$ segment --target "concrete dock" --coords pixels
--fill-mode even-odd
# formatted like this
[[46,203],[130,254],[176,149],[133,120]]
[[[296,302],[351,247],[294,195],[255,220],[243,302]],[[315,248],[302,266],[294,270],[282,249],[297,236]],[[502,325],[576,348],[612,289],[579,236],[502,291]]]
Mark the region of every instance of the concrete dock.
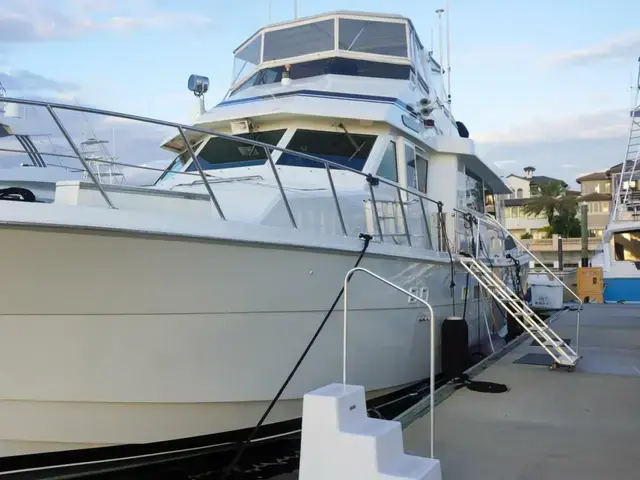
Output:
[[[602,480],[640,477],[640,307],[625,305],[601,305],[589,304],[580,314],[579,354],[583,357],[574,372],[548,369],[549,358],[540,346],[532,346],[529,337],[473,379],[506,384],[510,390],[504,394],[480,393],[463,388],[456,391],[436,407],[435,457],[441,460],[443,479],[498,480],[559,479]],[[405,451],[412,454],[429,456],[429,416],[425,415],[404,430]],[[550,325],[561,337],[571,339],[572,348],[576,345],[576,311],[565,311]],[[522,360],[538,364],[522,364]]]

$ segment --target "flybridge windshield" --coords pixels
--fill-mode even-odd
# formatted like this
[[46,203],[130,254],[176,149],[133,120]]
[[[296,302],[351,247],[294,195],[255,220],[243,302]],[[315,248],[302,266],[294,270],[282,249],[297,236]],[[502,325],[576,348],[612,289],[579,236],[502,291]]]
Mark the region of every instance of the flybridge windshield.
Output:
[[[406,20],[341,17],[337,16],[301,24],[266,28],[257,34],[235,53],[234,64],[233,85],[246,78],[263,63],[283,61],[311,54],[338,54],[346,52],[377,56],[370,60],[378,59],[382,56],[409,59],[410,51],[408,37],[415,43],[414,34],[408,36]],[[417,51],[412,47],[413,54]]]
[[394,23],[343,18],[339,20],[339,49],[349,51],[401,57],[408,57],[406,30],[406,23]]
[[269,31],[264,34],[264,45],[263,62],[267,61],[293,57],[313,53],[331,50],[334,50],[334,20],[331,19],[274,31]]

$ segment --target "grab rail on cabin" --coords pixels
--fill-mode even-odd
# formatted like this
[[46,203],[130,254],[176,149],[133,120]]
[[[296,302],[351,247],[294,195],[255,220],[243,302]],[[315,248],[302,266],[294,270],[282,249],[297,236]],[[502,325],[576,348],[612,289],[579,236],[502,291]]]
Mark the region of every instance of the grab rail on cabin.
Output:
[[[424,205],[424,200],[438,206],[438,216],[442,216],[443,203],[433,199],[418,190],[404,187],[387,179],[357,170],[347,166],[318,157],[280,147],[256,140],[241,138],[236,136],[202,128],[140,116],[76,105],[70,105],[34,100],[3,97],[3,103],[12,103],[45,108],[68,143],[77,158],[109,208],[117,208],[95,174],[91,169],[56,112],[58,110],[93,114],[173,128],[177,129],[203,183],[209,197],[221,220],[227,220],[208,178],[209,175],[205,173],[191,144],[186,136],[186,132],[192,132],[219,137],[263,148],[275,179],[292,227],[296,230],[298,227],[280,177],[270,151],[278,151],[286,153],[324,165],[335,206],[337,215],[343,235],[348,236],[342,211],[330,167],[356,174],[366,179],[368,184],[378,232],[378,237],[382,243],[385,236],[381,230],[376,211],[377,207],[373,187],[383,184],[393,188],[397,192],[408,245],[412,245],[405,208],[406,202],[402,198],[401,191],[419,198],[426,231],[430,231],[429,224]],[[438,220],[438,250],[444,250],[440,222]],[[104,163],[118,164],[107,160],[99,160]],[[433,245],[433,238],[429,241]]]

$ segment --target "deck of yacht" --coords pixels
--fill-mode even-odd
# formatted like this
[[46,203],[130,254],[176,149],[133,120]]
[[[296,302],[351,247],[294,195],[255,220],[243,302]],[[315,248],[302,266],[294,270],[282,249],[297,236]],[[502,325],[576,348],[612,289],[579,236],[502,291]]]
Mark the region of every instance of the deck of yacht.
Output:
[[[462,387],[436,406],[435,456],[440,459],[444,479],[470,480],[561,479],[581,479],[638,478],[640,470],[640,415],[638,411],[640,395],[640,308],[628,305],[592,305],[586,305],[581,314],[579,354],[583,357],[573,373],[562,370],[550,371],[542,348],[531,345],[531,339],[522,337],[515,348],[473,378],[506,384],[510,390],[500,394],[478,393]],[[409,425],[404,432],[406,453],[429,456],[429,416],[425,415]],[[551,325],[562,338],[570,338],[574,347],[576,311],[564,311]],[[524,356],[539,365],[521,363]]]

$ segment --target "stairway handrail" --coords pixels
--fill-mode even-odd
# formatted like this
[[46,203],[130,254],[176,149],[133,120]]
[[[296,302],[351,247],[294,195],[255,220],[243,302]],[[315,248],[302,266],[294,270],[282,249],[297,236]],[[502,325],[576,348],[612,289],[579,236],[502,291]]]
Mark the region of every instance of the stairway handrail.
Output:
[[346,385],[347,359],[347,328],[348,306],[348,291],[349,279],[354,273],[359,271],[377,279],[383,283],[425,305],[429,311],[430,319],[430,392],[430,457],[435,459],[434,452],[435,426],[435,318],[433,309],[429,303],[425,300],[367,269],[360,267],[354,267],[347,272],[344,279],[343,314],[343,384]]
[[579,351],[580,316],[580,311],[583,309],[584,303],[580,297],[572,290],[550,269],[542,262],[514,235],[505,227],[490,216],[484,213],[481,218],[476,217],[481,221],[499,226],[504,231],[506,235],[510,236],[513,240],[518,245],[542,266],[542,268],[561,284],[565,290],[566,290],[577,300],[579,304],[577,312],[576,327],[576,346],[575,350],[577,354]]

